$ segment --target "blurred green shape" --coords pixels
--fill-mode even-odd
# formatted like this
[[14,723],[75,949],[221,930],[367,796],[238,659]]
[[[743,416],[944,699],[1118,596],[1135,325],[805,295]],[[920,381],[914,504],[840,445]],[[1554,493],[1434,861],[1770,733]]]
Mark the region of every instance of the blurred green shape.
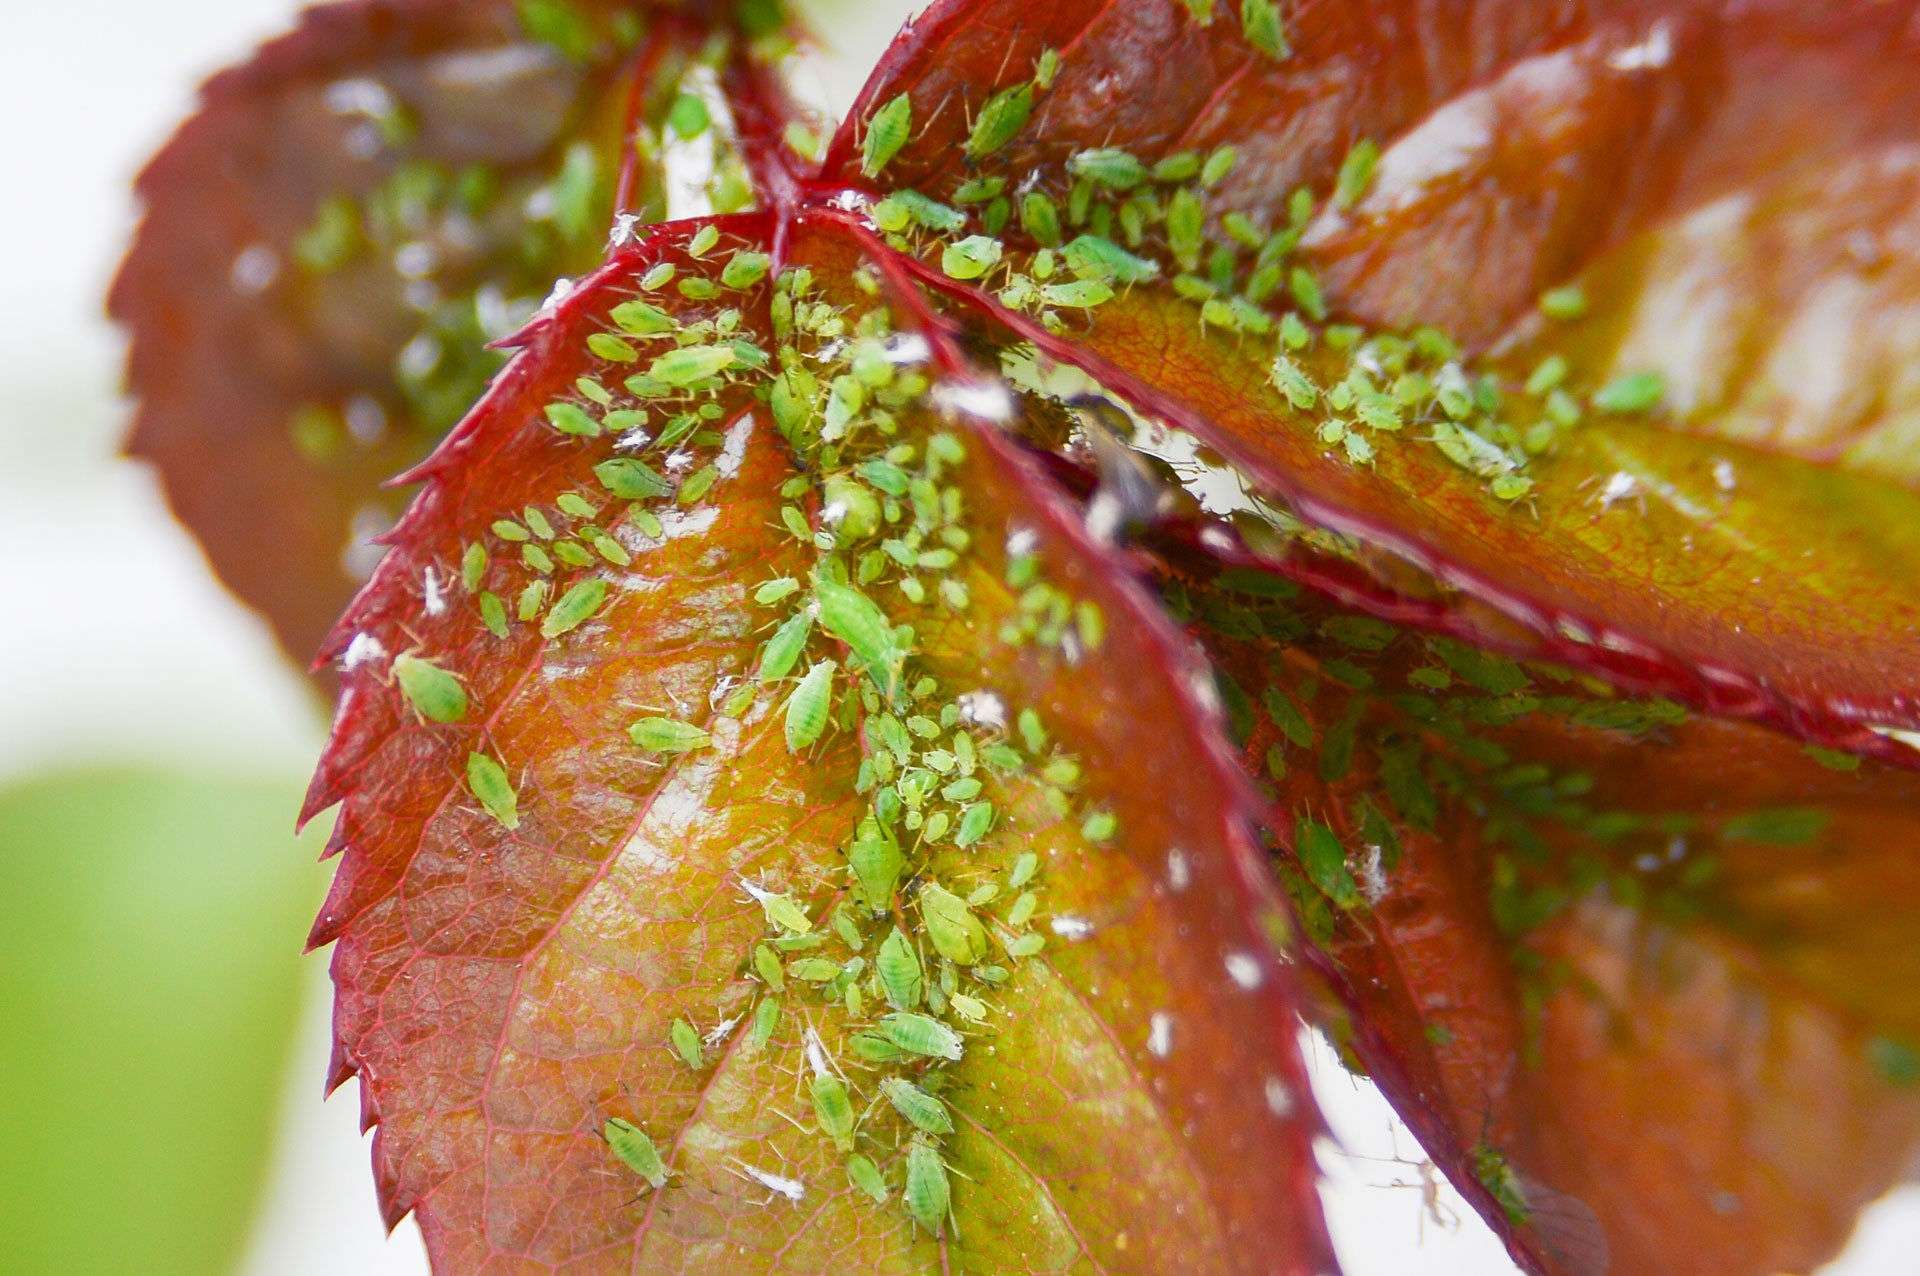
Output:
[[0,786],[0,1253],[8,1276],[215,1275],[236,1264],[260,1195],[303,983],[301,946],[324,873],[290,833],[300,793],[296,782],[104,769]]

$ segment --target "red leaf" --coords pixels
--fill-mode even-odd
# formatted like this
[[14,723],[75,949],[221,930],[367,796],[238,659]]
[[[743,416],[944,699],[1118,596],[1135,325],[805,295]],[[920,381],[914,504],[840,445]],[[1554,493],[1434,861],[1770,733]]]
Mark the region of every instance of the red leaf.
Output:
[[[1114,5],[940,5],[888,59],[837,142],[830,166],[851,182],[866,118],[904,92],[921,130],[886,175],[951,202],[996,174],[1012,182],[1013,282],[1038,269],[1025,201],[1051,195],[1066,238],[1098,231],[1145,256],[1108,302],[1061,311],[1051,332],[1035,317],[1045,293],[940,280],[946,291],[1160,421],[1215,447],[1304,520],[1365,542],[1504,613],[1505,623],[1467,625],[1480,641],[1518,646],[1514,623],[1535,635],[1532,650],[1724,713],[1758,718],[1831,744],[1913,760],[1886,732],[1920,725],[1919,495],[1860,471],[1908,476],[1897,415],[1863,448],[1880,458],[1840,471],[1732,443],[1819,425],[1647,421],[1629,392],[1601,393],[1606,364],[1582,357],[1568,386],[1587,406],[1582,424],[1534,427],[1557,411],[1546,388],[1522,394],[1534,363],[1502,363],[1488,346],[1520,323],[1535,297],[1638,228],[1765,187],[1769,218],[1825,217],[1814,197],[1833,167],[1852,173],[1910,131],[1914,74],[1904,54],[1885,55],[1912,16],[1907,5],[1717,7],[1679,3],[1605,5],[1582,17],[1527,4],[1480,5],[1468,17],[1389,0],[1287,11],[1288,55],[1256,49],[1230,14],[1203,26],[1173,2]],[[1375,392],[1393,389],[1398,367],[1443,381],[1451,362],[1440,343],[1382,344],[1382,326],[1442,325],[1502,392],[1498,406],[1411,387],[1398,423],[1367,422],[1325,396],[1360,368]],[[1895,304],[1901,276],[1850,293],[1848,265],[1806,230],[1770,242],[1803,255],[1778,266],[1779,282],[1702,264],[1739,297],[1827,298],[1863,323]],[[1717,402],[1775,402],[1762,365],[1696,342],[1665,355],[1678,410],[1696,406],[1695,380],[1733,378]],[[1060,67],[1023,128],[997,150],[967,159],[989,96],[1024,80],[1052,49]],[[1882,324],[1853,400],[1874,404],[1905,349],[1902,330]],[[1323,299],[1334,316],[1371,326],[1343,335],[1311,321]],[[1276,385],[1275,353],[1293,362],[1305,388],[1291,395]],[[1302,321],[1298,346],[1271,336],[1277,312]],[[1173,213],[1178,199],[1194,199],[1190,249]],[[935,278],[940,245],[908,235]],[[1375,171],[1354,154],[1369,139],[1385,149]],[[1289,202],[1304,187],[1319,211],[1298,218]],[[1093,193],[1073,220],[1075,174]],[[1570,354],[1607,339],[1575,329]],[[1634,293],[1595,276],[1595,295]],[[1794,157],[1790,176],[1769,177],[1781,156]],[[1540,336],[1530,360],[1563,343]]]
[[[832,1271],[938,1262],[1010,1271],[1086,1260],[1108,1270],[1308,1273],[1331,1269],[1308,1146],[1316,1126],[1296,1050],[1293,982],[1270,948],[1287,923],[1246,821],[1250,797],[1195,690],[1205,676],[1149,598],[1010,445],[968,412],[1015,402],[907,313],[891,320],[849,284],[859,264],[843,232],[807,233],[791,244],[820,286],[783,277],[777,305],[796,314],[784,382],[771,412],[812,464],[798,469],[767,425],[766,375],[720,369],[725,385],[595,406],[572,386],[699,355],[704,339],[630,336],[635,357],[585,338],[619,330],[612,308],[637,294],[674,315],[673,331],[732,313],[756,342],[770,296],[760,283],[694,306],[636,285],[660,259],[703,279],[755,246],[760,220],[736,220],[702,265],[684,229],[620,256],[531,329],[518,359],[425,471],[429,484],[331,646],[351,663],[341,715],[309,809],[345,799],[334,844],[346,854],[314,941],[336,940],[339,1053],[334,1077],[362,1076],[388,1218],[416,1211],[438,1270],[492,1270],[532,1261],[609,1269]],[[595,504],[591,527],[616,536],[633,562],[556,569],[552,594],[604,580],[606,605],[566,633],[528,621],[490,637],[471,594],[423,614],[416,584],[429,569],[451,577],[476,543],[490,554],[474,585],[507,600],[540,576],[510,553],[592,541],[560,493]],[[871,962],[894,924],[953,985],[918,1010],[965,1040],[957,1063],[862,1063],[889,1011],[871,974],[835,975],[849,961]],[[858,871],[859,821],[910,785],[895,748],[925,777],[970,770],[984,788],[927,795],[921,823],[896,824],[911,874],[876,928]],[[951,1110],[952,1227],[900,1205],[911,1128],[882,1099],[881,1078],[914,1079]],[[638,413],[651,434],[684,406],[719,403],[718,439],[688,435],[681,465],[636,442],[562,435],[547,424],[552,401]],[[864,1115],[853,1147],[877,1163],[893,1195],[884,1205],[858,1194],[803,1090],[813,1031]],[[871,629],[839,615],[815,577],[872,561],[882,573],[856,588],[916,634],[896,710]],[[936,885],[973,904],[1006,975],[986,975],[927,917]],[[463,681],[467,712],[442,725],[389,669],[402,646]],[[838,690],[825,736],[793,754],[790,694],[819,659]],[[803,605],[817,608],[814,640],[790,674],[756,685],[766,634]],[[647,1133],[673,1179],[653,1193],[598,1138],[612,1116]],[[682,495],[607,502],[605,466],[624,454],[655,467]],[[891,438],[865,413],[832,442],[830,384],[862,366]],[[803,908],[821,947],[777,954],[795,936],[753,893],[772,892]],[[782,494],[819,512],[806,540],[781,530]],[[472,753],[499,761],[514,797],[468,779]],[[695,1067],[670,1047],[676,1020],[710,1036]],[[762,1046],[750,1026],[770,998],[780,1022]],[[928,556],[908,574],[882,539]],[[757,946],[783,971],[784,995],[770,990]],[[992,802],[992,832],[968,827],[975,802]],[[943,431],[923,398],[959,414]],[[665,539],[635,529],[657,516]]]

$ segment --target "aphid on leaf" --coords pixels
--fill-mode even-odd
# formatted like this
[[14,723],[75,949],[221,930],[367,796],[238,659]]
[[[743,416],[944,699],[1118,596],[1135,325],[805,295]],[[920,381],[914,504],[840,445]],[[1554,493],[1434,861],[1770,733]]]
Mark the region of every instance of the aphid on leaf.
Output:
[[863,142],[862,170],[868,178],[877,177],[911,137],[912,109],[909,94],[901,93],[887,102],[869,118]]
[[750,1039],[755,1048],[759,1050],[765,1049],[778,1025],[779,1013],[779,1001],[772,997],[766,997],[761,1000],[754,1010]]
[[766,944],[756,944],[753,953],[753,963],[755,971],[764,982],[775,992],[785,991],[784,970],[774,952]]
[[790,753],[799,753],[814,744],[821,736],[827,724],[831,707],[833,675],[837,666],[831,659],[814,663],[789,700],[785,712],[784,727],[786,744]]
[[471,752],[467,762],[467,772],[469,788],[485,809],[496,821],[509,830],[518,829],[520,821],[517,812],[517,794],[504,768],[494,758],[479,752]]
[[709,222],[699,230],[687,246],[687,253],[696,258],[701,258],[717,244],[720,236],[719,228]]
[[633,299],[617,305],[609,312],[612,319],[623,331],[633,336],[652,336],[671,332],[679,325],[667,312],[639,299]]
[[888,1076],[879,1082],[881,1093],[899,1114],[919,1130],[929,1134],[951,1134],[954,1128],[945,1104],[939,1099],[908,1080]]
[[650,365],[647,376],[668,386],[685,387],[707,379],[733,366],[737,359],[735,350],[728,343],[684,346],[656,357]]
[[611,333],[597,332],[587,336],[587,346],[594,355],[609,362],[630,363],[638,361],[638,353],[632,345],[622,338]]
[[770,257],[766,253],[742,249],[730,258],[722,273],[722,282],[727,288],[744,289],[759,283],[766,275],[770,266]]
[[1539,300],[1539,308],[1545,316],[1556,321],[1569,322],[1582,318],[1587,312],[1589,303],[1586,293],[1580,285],[1574,284],[1554,288],[1542,294]]
[[871,911],[878,913],[890,909],[905,863],[892,830],[879,821],[870,818],[862,821],[849,853],[849,862],[867,905]]
[[575,584],[555,602],[541,626],[542,637],[550,639],[571,631],[592,617],[607,600],[608,586],[606,580],[596,577]]
[[847,1159],[846,1169],[849,1182],[877,1203],[884,1203],[890,1194],[880,1172],[871,1159],[862,1154],[855,1153]]
[[917,1223],[937,1238],[950,1208],[950,1188],[946,1167],[940,1158],[937,1146],[926,1135],[916,1134],[908,1145],[905,1199],[909,1213]]
[[1034,86],[1030,83],[1024,83],[998,93],[988,99],[974,123],[964,150],[968,161],[977,161],[1003,147],[1017,135],[1030,119],[1034,101]]
[[602,1129],[602,1138],[614,1154],[625,1166],[641,1176],[656,1190],[664,1188],[669,1176],[662,1159],[652,1139],[636,1125],[621,1118],[608,1118]]
[[439,723],[453,723],[465,717],[468,707],[468,698],[460,678],[432,661],[404,651],[393,659],[392,672],[409,704],[422,718]]
[[1029,851],[1023,853],[1017,858],[1009,876],[1009,888],[1018,891],[1030,882],[1037,873],[1039,865],[1037,853]]
[[710,733],[694,724],[663,717],[654,716],[640,719],[627,728],[634,743],[644,750],[657,753],[682,753],[710,747],[712,742]]
[[479,597],[479,606],[483,622],[488,630],[497,638],[503,639],[508,636],[507,618],[503,601],[493,592],[482,592]]
[[941,270],[952,278],[965,281],[981,278],[1000,263],[1004,252],[1003,246],[998,240],[982,235],[973,235],[942,246]]
[[1592,406],[1598,411],[1619,415],[1630,415],[1644,413],[1656,407],[1665,396],[1667,388],[1665,377],[1659,371],[1641,371],[1627,374],[1613,380],[1593,395]]
[[670,1038],[673,1049],[688,1067],[697,1071],[704,1067],[704,1056],[701,1038],[696,1028],[686,1018],[675,1018],[670,1029]]
[[672,263],[662,262],[652,267],[642,276],[639,285],[645,291],[656,291],[666,286],[675,277],[676,269]]
[[1333,200],[1337,208],[1349,210],[1358,204],[1371,186],[1380,156],[1379,145],[1371,138],[1366,138],[1355,144],[1345,157],[1339,170]]
[[820,624],[829,633],[847,645],[882,692],[891,700],[898,695],[900,678],[899,667],[906,655],[897,645],[895,634],[878,606],[855,588],[816,575],[814,589]]
[[920,889],[918,898],[922,918],[929,940],[942,956],[960,965],[973,965],[982,960],[988,951],[988,939],[984,928],[963,899],[933,881],[928,881]]
[[1131,190],[1150,179],[1151,173],[1138,158],[1119,148],[1104,147],[1080,151],[1068,158],[1067,169],[1076,176],[1085,178],[1097,185],[1112,190]]
[[881,945],[875,958],[875,969],[884,995],[894,1010],[909,1011],[915,1009],[921,998],[924,980],[919,956],[904,933],[895,926]]
[[812,921],[805,911],[789,895],[769,891],[753,882],[742,878],[742,885],[751,897],[762,906],[764,917],[770,925],[794,934],[806,934],[812,930]]
[[811,1079],[810,1090],[815,1113],[822,1130],[832,1140],[839,1151],[846,1153],[852,1150],[855,1119],[852,1104],[845,1085],[840,1079],[830,1074],[818,1074]]
[[1061,57],[1056,49],[1046,48],[1036,61],[1032,79],[1036,88],[1042,92],[1050,90],[1056,77]]
[[550,423],[562,433],[584,437],[598,437],[602,431],[601,424],[577,405],[565,402],[554,402],[545,407],[545,414]]
[[463,554],[461,575],[463,587],[469,592],[474,592],[479,588],[489,564],[489,556],[484,546],[476,541],[468,545]]
[[1223,146],[1210,153],[1203,164],[1200,175],[1200,179],[1203,186],[1210,189],[1216,186],[1231,173],[1237,159],[1237,152],[1232,146]]
[[915,1055],[957,1061],[962,1057],[964,1046],[962,1038],[939,1020],[914,1012],[896,1012],[882,1017],[878,1025],[885,1039],[900,1049]]
[[758,679],[764,683],[778,681],[788,675],[804,649],[813,618],[811,610],[803,608],[790,617],[778,627],[763,647]]
[[1157,277],[1161,270],[1157,263],[1135,255],[1106,239],[1096,235],[1082,234],[1061,249],[1061,256],[1071,272],[1080,279],[1097,279],[1107,282],[1132,283],[1148,281]]
[[1195,23],[1200,26],[1205,27],[1211,25],[1214,17],[1214,0],[1181,0],[1184,6]]
[[1006,920],[1008,926],[1015,929],[1023,927],[1031,918],[1037,904],[1037,897],[1032,891],[1023,891],[1015,900],[1007,915]]
[[975,844],[990,831],[993,822],[994,808],[989,801],[978,801],[967,806],[963,812],[954,839],[957,846],[964,848]]
[[1276,61],[1284,60],[1291,56],[1292,51],[1288,42],[1276,0],[1242,0],[1241,14],[1242,32],[1247,43]]

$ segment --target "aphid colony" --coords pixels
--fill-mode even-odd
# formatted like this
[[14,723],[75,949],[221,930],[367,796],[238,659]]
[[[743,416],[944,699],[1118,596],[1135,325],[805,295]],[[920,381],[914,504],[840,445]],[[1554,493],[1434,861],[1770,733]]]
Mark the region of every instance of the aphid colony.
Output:
[[[976,850],[1010,819],[1004,796],[1023,793],[1021,810],[1046,822],[1068,821],[1094,846],[1119,836],[1117,818],[1076,798],[1082,770],[1055,747],[1033,707],[1010,708],[986,688],[949,688],[917,666],[917,632],[975,607],[968,575],[978,536],[956,478],[968,455],[960,435],[927,430],[918,414],[929,389],[924,338],[892,332],[888,312],[876,304],[855,315],[821,297],[806,268],[781,274],[770,296],[778,360],[741,336],[741,312],[724,303],[766,283],[767,258],[749,248],[726,252],[710,227],[686,244],[700,271],[655,264],[586,343],[593,370],[544,409],[544,424],[562,438],[617,439],[621,450],[593,468],[600,491],[572,490],[498,520],[463,552],[460,579],[487,629],[505,638],[521,623],[557,640],[591,621],[609,597],[602,565],[624,566],[665,530],[665,519],[707,497],[720,470],[727,438],[717,427],[750,387],[803,462],[782,488],[785,531],[818,556],[806,579],[780,575],[752,588],[767,633],[749,677],[714,690],[721,716],[740,718],[760,696],[772,697],[788,750],[810,757],[833,732],[858,730],[865,745],[855,788],[869,803],[846,850],[845,880],[808,885],[846,898],[820,918],[794,890],[743,880],[766,928],[739,963],[762,992],[743,1029],[756,1050],[768,1048],[795,998],[846,1020],[846,1060],[811,1049],[808,1091],[818,1132],[842,1155],[850,1184],[879,1204],[897,1197],[917,1225],[938,1234],[952,1199],[942,1145],[960,1127],[946,1071],[966,1057],[968,1037],[992,1021],[994,996],[1047,942],[1035,929],[1041,859],[1023,850],[1003,872],[954,866],[951,856]],[[995,529],[1008,542],[998,590],[1014,601],[996,630],[1000,641],[1079,661],[1104,643],[1103,614],[1048,582],[1031,533]],[[432,659],[409,652],[394,661],[393,681],[424,722],[459,722],[469,710],[466,686]],[[633,747],[660,759],[713,747],[708,726],[653,712],[627,725]],[[467,786],[484,811],[510,830],[523,818],[511,776],[497,758],[478,750],[467,758]],[[658,1187],[670,1173],[651,1134],[626,1118],[608,1117],[601,1132],[614,1157]],[[688,1069],[705,1070],[714,1040],[680,1017],[662,1044]],[[777,1175],[782,1193],[806,1186]]]
[[[1591,411],[1632,415],[1657,409],[1666,393],[1658,372],[1630,373],[1592,394],[1584,405],[1566,385],[1571,367],[1563,356],[1548,355],[1519,386],[1490,371],[1471,372],[1456,342],[1430,326],[1402,335],[1331,322],[1321,283],[1297,251],[1323,202],[1308,187],[1293,191],[1282,226],[1262,225],[1241,211],[1218,206],[1239,157],[1232,146],[1170,154],[1150,164],[1120,147],[1082,149],[1065,160],[1065,200],[1056,198],[1038,171],[1012,187],[1008,177],[978,166],[942,200],[905,188],[871,202],[868,215],[893,247],[924,258],[952,279],[982,288],[1010,310],[1030,314],[1055,336],[1070,332],[1070,315],[1087,316],[1137,284],[1160,283],[1195,306],[1200,327],[1241,340],[1273,343],[1269,379],[1281,403],[1354,466],[1372,466],[1380,437],[1414,430],[1453,464],[1478,477],[1497,500],[1515,502],[1533,491],[1527,465]],[[1006,146],[1027,122],[1040,85],[1036,79],[993,94],[976,114],[965,155],[975,165]],[[1360,205],[1373,181],[1381,154],[1374,140],[1362,139],[1346,155],[1327,203],[1344,215]],[[911,104],[904,94],[886,104],[868,125],[867,172],[876,173],[899,151],[911,127]],[[1571,322],[1585,313],[1585,293],[1571,285],[1543,294],[1540,309],[1549,320]],[[1257,32],[1273,32],[1275,58],[1288,56],[1272,4],[1250,0],[1241,13],[1250,42]],[[1002,238],[1011,229],[1033,248]],[[1058,61],[1045,58],[1050,85]]]

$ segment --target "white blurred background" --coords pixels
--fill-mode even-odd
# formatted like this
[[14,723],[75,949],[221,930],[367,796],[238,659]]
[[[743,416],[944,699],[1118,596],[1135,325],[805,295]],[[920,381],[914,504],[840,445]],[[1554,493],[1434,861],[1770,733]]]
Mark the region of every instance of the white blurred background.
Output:
[[[189,108],[196,82],[290,21],[291,0],[65,0],[10,4],[0,54],[0,130],[4,130],[6,303],[0,310],[0,586],[0,781],[99,759],[238,767],[303,778],[322,738],[324,711],[275,650],[264,627],[213,583],[193,542],[171,522],[150,475],[114,456],[125,409],[117,394],[121,340],[102,318],[100,298],[135,220],[128,181]],[[425,1273],[421,1244],[410,1220],[388,1239],[378,1218],[352,1084],[322,1103],[329,998],[323,953],[307,959],[306,1006],[284,1093],[274,1154],[242,1270],[250,1276]],[[1514,1270],[1487,1229],[1446,1189],[1431,1208],[1421,1189],[1421,1151],[1373,1092],[1316,1047],[1319,1094],[1346,1152],[1328,1151],[1326,1197],[1340,1254],[1350,1276],[1493,1275]],[[818,0],[803,4],[833,47],[821,78],[825,99],[843,111],[878,52],[914,6],[898,0]],[[1873,1210],[1849,1254],[1828,1270],[1853,1276],[1914,1272],[1920,1265],[1920,1193],[1909,1188]]]

